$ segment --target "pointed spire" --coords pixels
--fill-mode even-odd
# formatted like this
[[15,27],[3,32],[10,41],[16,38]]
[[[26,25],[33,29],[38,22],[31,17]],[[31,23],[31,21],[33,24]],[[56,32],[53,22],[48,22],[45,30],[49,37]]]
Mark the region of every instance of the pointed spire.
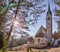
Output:
[[47,15],[49,14],[53,15],[52,14],[50,7],[49,0],[48,2],[48,8]]
[[50,9],[50,5],[48,1],[48,11],[52,11]]

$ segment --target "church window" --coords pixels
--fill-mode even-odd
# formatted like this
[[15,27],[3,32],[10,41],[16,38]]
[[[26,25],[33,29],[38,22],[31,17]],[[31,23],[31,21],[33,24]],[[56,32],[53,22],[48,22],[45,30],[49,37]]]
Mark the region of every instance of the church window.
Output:
[[48,20],[50,20],[50,17],[48,17]]
[[40,43],[40,39],[38,39],[38,43]]

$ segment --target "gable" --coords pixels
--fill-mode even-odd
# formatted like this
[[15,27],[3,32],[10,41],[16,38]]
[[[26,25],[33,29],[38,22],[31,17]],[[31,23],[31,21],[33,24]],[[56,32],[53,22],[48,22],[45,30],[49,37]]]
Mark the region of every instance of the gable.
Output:
[[36,34],[39,34],[40,32],[46,34],[46,30],[42,25],[37,32]]

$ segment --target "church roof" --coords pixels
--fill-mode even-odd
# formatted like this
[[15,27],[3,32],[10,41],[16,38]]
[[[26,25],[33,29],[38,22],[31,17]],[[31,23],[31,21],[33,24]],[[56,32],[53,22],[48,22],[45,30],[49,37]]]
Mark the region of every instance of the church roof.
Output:
[[45,34],[41,32],[40,33],[35,35],[35,37],[44,37]]
[[39,34],[41,31],[43,34],[43,31],[46,32],[46,30],[42,25],[38,30],[36,34]]
[[42,26],[39,28],[43,28],[45,32],[47,30]]

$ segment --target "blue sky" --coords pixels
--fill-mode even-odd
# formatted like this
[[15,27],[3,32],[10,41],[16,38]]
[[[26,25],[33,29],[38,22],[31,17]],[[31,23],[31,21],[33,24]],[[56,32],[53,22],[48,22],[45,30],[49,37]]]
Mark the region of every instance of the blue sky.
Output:
[[[37,24],[35,24],[37,25],[29,28],[32,30],[28,33],[33,36],[34,36],[40,27],[40,26],[44,26],[46,29],[46,15],[48,8],[48,0],[45,0],[43,3],[47,5],[45,8],[46,9],[45,13],[43,13],[41,14],[41,18],[39,19]],[[54,17],[55,19],[54,12],[53,11],[56,6],[52,1],[53,0],[49,0],[50,6],[52,13],[52,21],[53,19],[52,24],[52,32],[58,31],[57,30],[57,22],[56,24]]]
[[[31,36],[35,36],[36,33],[41,26],[45,27],[46,29],[46,14],[48,10],[48,1],[49,1],[51,10],[52,12],[52,21],[53,19],[52,24],[52,32],[58,31],[57,30],[57,23],[56,23],[54,18],[55,18],[53,10],[54,10],[54,8],[58,5],[55,5],[52,1],[52,0],[45,0],[43,3],[47,5],[45,8],[47,10],[45,12],[41,14],[41,16],[37,22],[38,23],[34,26],[30,26],[29,30],[30,28],[30,31],[22,30],[24,31],[31,35]],[[18,36],[20,36],[19,34]],[[44,8],[43,7],[43,9],[44,9]]]

